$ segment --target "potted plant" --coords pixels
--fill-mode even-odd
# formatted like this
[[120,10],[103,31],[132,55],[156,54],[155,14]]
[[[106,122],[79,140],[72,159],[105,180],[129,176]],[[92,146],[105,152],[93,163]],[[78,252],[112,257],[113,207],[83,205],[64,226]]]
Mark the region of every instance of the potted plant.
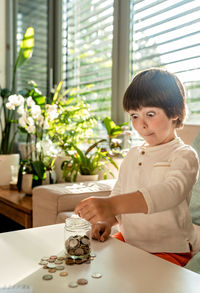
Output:
[[[9,96],[14,93],[15,87],[15,82],[17,70],[29,59],[32,55],[34,44],[34,30],[32,27],[28,27],[21,42],[20,49],[17,58],[16,63],[13,70],[12,85],[11,89],[4,88],[0,88],[0,170],[1,176],[0,181],[0,185],[8,185],[11,177],[10,168],[11,165],[19,165],[19,154],[12,154],[14,141],[15,139],[16,131],[13,127],[16,122],[16,110],[11,108],[9,110]],[[16,101],[17,104],[20,100]]]
[[118,169],[117,165],[109,155],[108,151],[102,151],[100,147],[98,147],[99,144],[106,141],[104,138],[91,145],[85,152],[73,144],[71,145],[75,151],[66,151],[67,155],[68,155],[69,159],[64,161],[62,164],[63,175],[66,181],[69,181],[73,182],[77,181],[78,176],[82,176],[87,176],[86,180],[82,177],[78,180],[81,181],[95,180],[90,176],[94,174],[97,181],[99,171],[103,169],[104,171],[104,179],[108,178],[107,177],[107,173],[113,173],[109,169],[105,169],[106,163],[111,162],[114,166],[114,167]]
[[57,182],[64,182],[63,174],[61,168],[62,162],[67,159],[67,151],[73,149],[72,145],[79,145],[82,143],[86,143],[86,137],[88,141],[93,135],[93,130],[97,121],[95,116],[91,112],[89,105],[85,102],[84,98],[80,94],[80,88],[70,88],[63,92],[62,85],[62,80],[57,87],[53,97],[53,102],[57,104],[59,114],[56,119],[52,120],[49,124],[48,133],[49,138],[53,141],[61,151],[60,152],[55,161],[55,167]]
[[[23,92],[23,96],[20,95],[21,99],[21,103],[16,105],[16,101],[20,97],[16,95],[8,97],[10,103],[9,107],[17,110],[19,116],[18,121],[18,128],[24,135],[26,139],[26,152],[25,159],[22,160],[21,165],[19,172],[18,188],[19,190],[24,186],[23,181],[26,178],[31,178],[32,175],[32,184],[30,183],[31,187],[33,187],[41,184],[46,177],[46,171],[51,169],[55,158],[55,154],[50,153],[50,146],[44,146],[44,143],[47,139],[47,130],[49,126],[49,123],[59,115],[57,105],[53,102],[50,104],[47,103],[46,97],[42,95],[35,82],[31,81]],[[30,176],[24,176],[28,174]],[[31,179],[27,180],[31,181]]]

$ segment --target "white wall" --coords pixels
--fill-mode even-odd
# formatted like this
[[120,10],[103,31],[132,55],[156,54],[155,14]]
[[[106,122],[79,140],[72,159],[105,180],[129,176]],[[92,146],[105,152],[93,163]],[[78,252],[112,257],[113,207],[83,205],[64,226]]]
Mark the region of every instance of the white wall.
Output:
[[5,87],[5,70],[6,52],[6,23],[6,3],[5,1],[7,0],[0,0],[0,85],[1,87]]

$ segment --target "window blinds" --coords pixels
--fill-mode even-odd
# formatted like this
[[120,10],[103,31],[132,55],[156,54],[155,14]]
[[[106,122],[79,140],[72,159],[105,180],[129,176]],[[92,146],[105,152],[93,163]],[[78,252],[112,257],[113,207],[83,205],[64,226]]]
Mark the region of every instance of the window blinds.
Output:
[[71,88],[75,87],[80,89],[80,95],[85,97],[87,101],[91,106],[94,112],[100,116],[111,115],[111,95],[112,51],[113,27],[113,4],[114,0],[63,0],[62,5],[63,5],[62,34],[62,78],[66,88]]
[[20,90],[26,87],[27,81],[34,80],[37,84],[39,88],[42,92],[42,94],[47,95],[47,74],[48,66],[47,68],[48,56],[48,47],[47,43],[48,29],[48,6],[47,0],[36,0],[32,1],[26,0],[18,0],[17,3],[17,49],[19,52],[19,46],[24,34],[27,27],[31,26],[34,28],[35,36],[34,34],[35,41],[35,45],[32,57],[18,70],[17,77],[17,90]]
[[131,77],[141,70],[151,67],[163,67],[176,74],[185,85],[187,97],[187,102],[189,113],[187,121],[194,123],[199,123],[200,119],[200,0],[131,0],[131,40],[130,44]]

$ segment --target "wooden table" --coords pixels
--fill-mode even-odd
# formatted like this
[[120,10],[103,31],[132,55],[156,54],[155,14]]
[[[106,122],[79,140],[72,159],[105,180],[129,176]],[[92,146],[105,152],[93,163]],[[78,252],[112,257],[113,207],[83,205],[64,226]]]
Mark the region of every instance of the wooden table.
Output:
[[30,196],[25,195],[25,193],[19,192],[16,190],[11,190],[10,191],[9,186],[0,186],[0,214],[4,215],[5,216],[23,226],[26,228],[31,228],[32,226],[32,197]]
[[[111,238],[103,243],[92,240],[92,249],[96,255],[95,259],[90,264],[72,265],[64,265],[69,276],[63,277],[58,276],[60,271],[52,272],[53,279],[49,281],[42,280],[42,276],[48,273],[39,263],[40,259],[45,256],[58,255],[64,255],[64,224],[52,225],[0,234],[0,286],[19,284],[26,284],[32,286],[35,293],[62,293],[66,292],[87,293],[120,293],[124,292],[129,293],[200,293],[200,275],[159,258],[146,252],[115,239]],[[71,281],[76,281],[80,278],[85,278],[89,281],[87,285],[70,288],[68,286]],[[98,272],[102,274],[102,278],[95,279],[91,276],[93,272]]]

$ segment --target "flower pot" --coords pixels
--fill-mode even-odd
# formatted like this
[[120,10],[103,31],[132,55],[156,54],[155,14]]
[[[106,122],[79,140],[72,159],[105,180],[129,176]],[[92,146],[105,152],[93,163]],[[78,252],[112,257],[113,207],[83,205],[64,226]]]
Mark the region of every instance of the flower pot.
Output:
[[97,181],[99,176],[100,175],[97,174],[93,175],[77,175],[76,182],[80,182],[91,181]]
[[19,162],[20,158],[19,154],[7,154],[5,155],[0,155],[0,186],[5,185],[9,185],[11,180],[11,165],[19,166]]
[[23,174],[22,177],[22,184],[21,188],[22,192],[26,193],[27,194],[32,194],[32,190],[33,176],[32,174]]
[[63,172],[61,168],[62,162],[70,158],[66,156],[57,156],[55,160],[54,167],[54,168],[56,175],[56,182],[59,183],[64,183],[65,181],[64,177],[63,176]]

